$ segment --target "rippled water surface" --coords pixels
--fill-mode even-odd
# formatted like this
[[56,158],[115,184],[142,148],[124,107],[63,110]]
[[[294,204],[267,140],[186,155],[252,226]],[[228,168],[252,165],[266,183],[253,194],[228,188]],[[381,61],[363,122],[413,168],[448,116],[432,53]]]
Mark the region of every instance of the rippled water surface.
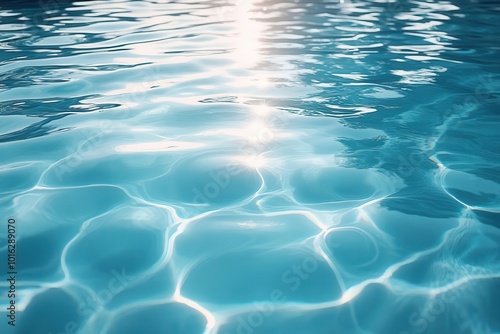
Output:
[[[500,4],[492,0],[422,1],[348,0],[322,1],[288,0],[152,1],[5,1],[0,2],[0,199],[1,333],[38,334],[202,334],[327,334],[500,333],[500,119]],[[16,261],[16,297],[8,297],[8,219],[15,219]],[[16,306],[15,327],[8,323],[11,302]]]

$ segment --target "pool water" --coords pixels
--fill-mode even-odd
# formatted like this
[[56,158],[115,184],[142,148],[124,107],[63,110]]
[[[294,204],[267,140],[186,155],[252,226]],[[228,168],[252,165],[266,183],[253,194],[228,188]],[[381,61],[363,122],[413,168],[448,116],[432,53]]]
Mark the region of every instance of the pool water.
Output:
[[[294,0],[77,1],[45,0],[0,2],[0,201],[1,333],[38,334],[202,334],[412,334],[416,333],[459,334],[500,333],[500,4],[491,0],[413,0],[409,1],[355,0],[316,1]],[[13,269],[8,244],[10,239],[17,241]],[[15,297],[9,297],[11,273],[15,269]]]

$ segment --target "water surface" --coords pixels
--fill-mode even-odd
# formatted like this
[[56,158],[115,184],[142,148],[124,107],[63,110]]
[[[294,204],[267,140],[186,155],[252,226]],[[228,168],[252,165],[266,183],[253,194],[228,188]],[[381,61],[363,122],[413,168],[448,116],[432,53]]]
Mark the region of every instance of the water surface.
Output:
[[7,259],[7,218],[15,218],[17,226],[17,326],[7,325],[8,281],[1,282],[2,333],[39,334],[59,333],[102,334],[152,333],[289,334],[355,333],[372,334],[445,333],[461,334],[500,333],[500,172],[500,140],[498,109],[500,102],[500,7],[495,1],[283,1],[77,1],[3,2],[0,6],[0,173],[2,220],[0,258]]

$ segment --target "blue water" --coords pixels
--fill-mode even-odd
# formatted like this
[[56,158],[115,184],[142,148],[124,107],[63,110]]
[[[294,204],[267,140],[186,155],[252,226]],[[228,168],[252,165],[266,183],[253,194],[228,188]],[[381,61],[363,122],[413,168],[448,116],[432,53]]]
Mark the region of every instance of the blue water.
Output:
[[[420,1],[351,0],[319,1],[291,0],[81,1],[1,1],[0,6],[0,271],[0,332],[22,334],[262,334],[413,334],[417,333],[460,334],[500,333],[500,4],[492,0]],[[15,220],[15,298],[9,298],[8,219]],[[16,309],[14,327],[7,308],[14,300]]]

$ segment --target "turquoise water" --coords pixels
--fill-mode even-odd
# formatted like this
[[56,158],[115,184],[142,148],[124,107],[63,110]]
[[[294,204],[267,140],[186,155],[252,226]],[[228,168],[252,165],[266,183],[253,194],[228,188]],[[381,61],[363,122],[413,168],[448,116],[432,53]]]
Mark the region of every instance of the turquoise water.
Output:
[[[500,5],[493,1],[385,1],[381,0],[291,1],[38,1],[0,2],[0,203],[1,333],[38,334],[165,334],[331,334],[500,333],[500,125]],[[15,299],[8,296],[11,289],[8,240],[15,240]],[[15,304],[15,327],[9,317],[12,300]]]

